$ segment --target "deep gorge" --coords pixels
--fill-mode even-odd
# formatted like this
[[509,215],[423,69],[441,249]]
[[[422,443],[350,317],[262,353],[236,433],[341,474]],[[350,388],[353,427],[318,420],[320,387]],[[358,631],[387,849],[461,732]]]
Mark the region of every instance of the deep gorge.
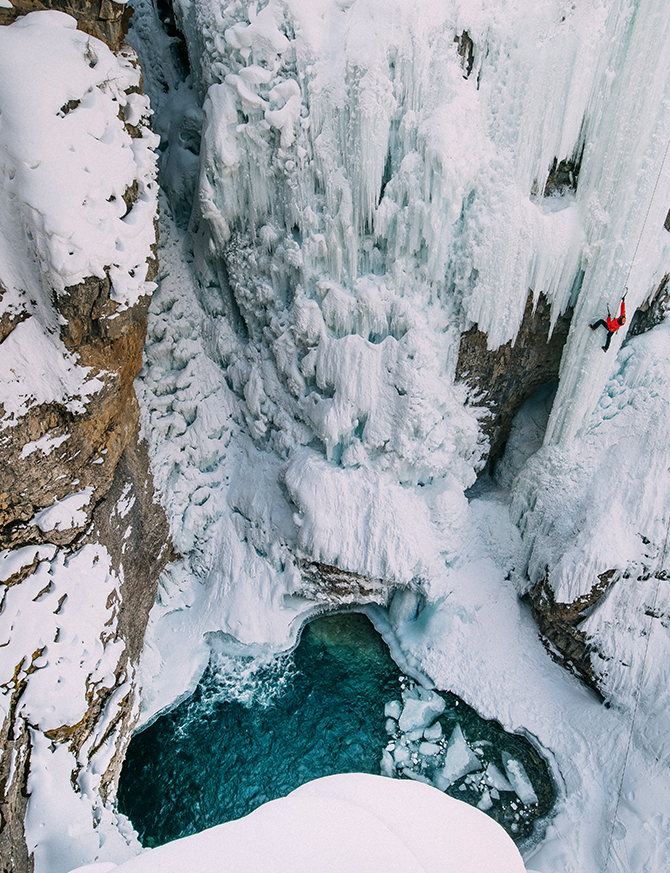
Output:
[[[378,3],[374,0],[190,0],[117,2],[0,0],[0,745],[0,873],[67,873],[90,863],[154,873],[153,864],[180,864],[179,848],[141,851],[254,810],[243,829],[279,809],[325,810],[316,834],[344,818],[357,851],[400,864],[402,821],[376,832],[373,809],[352,816],[308,781],[328,773],[383,773],[388,791],[434,784],[447,823],[450,795],[488,812],[518,843],[509,862],[549,873],[668,869],[670,783],[657,764],[667,757],[668,563],[670,384],[667,309],[670,106],[670,14],[661,0],[473,4],[467,0]],[[628,318],[605,355],[589,326],[626,295]],[[439,825],[447,847],[461,835]],[[359,611],[373,616],[389,650]],[[285,807],[272,804],[301,783]]]

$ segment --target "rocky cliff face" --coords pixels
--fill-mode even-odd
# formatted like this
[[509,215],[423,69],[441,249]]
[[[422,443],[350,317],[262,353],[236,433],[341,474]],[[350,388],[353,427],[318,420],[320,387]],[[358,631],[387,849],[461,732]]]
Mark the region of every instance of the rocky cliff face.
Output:
[[525,402],[543,385],[557,379],[563,350],[570,326],[572,315],[571,309],[559,316],[552,331],[549,305],[543,293],[536,299],[531,291],[528,297],[522,324],[515,341],[507,343],[492,351],[487,348],[487,335],[474,326],[462,335],[456,372],[456,379],[467,383],[472,389],[472,404],[486,408],[490,415],[483,419],[482,426],[490,445],[487,457],[494,459],[499,456],[509,435],[513,420]]
[[40,0],[9,0],[11,7],[0,7],[0,25],[10,24],[19,17],[38,10],[53,9],[63,11],[75,18],[79,29],[107,43],[113,51],[119,51],[124,41],[132,11],[129,5],[109,0]]
[[[50,123],[91,126],[108,174],[100,180],[101,192],[88,188],[68,229],[57,222],[67,211],[67,186],[76,190],[80,177],[60,178],[67,174],[67,153],[34,195],[28,185],[21,186],[22,156],[11,152],[20,136],[0,141],[2,205],[8,220],[0,226],[0,352],[3,374],[0,423],[0,866],[1,873],[26,873],[58,862],[74,866],[96,856],[106,840],[104,822],[115,817],[109,805],[137,712],[135,669],[159,574],[169,557],[167,523],[153,490],[145,444],[139,440],[139,412],[133,382],[141,366],[151,283],[156,273],[156,196],[152,136],[137,58],[122,42],[127,17],[124,5],[106,0],[63,5],[85,32],[106,39],[116,56],[96,40],[80,39],[71,18],[31,16],[0,30],[0,51],[8,62],[0,71],[0,108],[10,125],[17,91],[9,85],[25,39],[38,55],[40,40],[61,41],[71,97],[28,137],[38,143]],[[58,262],[58,243],[64,238],[68,257],[86,259],[92,273],[71,284],[75,272]],[[46,7],[40,3],[17,3],[0,10],[0,24],[8,24],[20,14]],[[97,224],[110,251],[99,248],[90,226]],[[85,834],[74,849],[67,829]],[[86,152],[82,164],[92,167],[97,154]],[[35,167],[46,167],[48,152],[35,159]],[[61,141],[49,135],[49,146],[57,154]],[[26,58],[26,78],[30,80],[31,62]]]

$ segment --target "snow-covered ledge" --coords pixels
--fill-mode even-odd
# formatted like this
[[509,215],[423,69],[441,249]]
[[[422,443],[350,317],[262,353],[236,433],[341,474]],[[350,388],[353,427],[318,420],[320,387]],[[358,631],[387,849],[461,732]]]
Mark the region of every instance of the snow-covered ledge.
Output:
[[79,868],[75,873],[182,873],[186,870],[202,873],[259,873],[270,870],[274,873],[344,873],[355,870],[375,873],[528,873],[518,850],[503,828],[482,812],[423,783],[355,773],[325,777],[299,787],[287,797],[264,804],[248,816],[150,850],[122,865],[98,864]]

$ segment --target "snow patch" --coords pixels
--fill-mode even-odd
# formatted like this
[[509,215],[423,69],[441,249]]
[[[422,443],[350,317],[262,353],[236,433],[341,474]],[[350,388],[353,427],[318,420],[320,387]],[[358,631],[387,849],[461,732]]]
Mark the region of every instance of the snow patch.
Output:
[[37,440],[26,443],[19,456],[21,460],[28,457],[36,451],[38,451],[43,455],[48,456],[54,449],[59,447],[64,442],[71,437],[68,434],[57,437],[52,437],[48,433]]
[[32,526],[36,526],[44,533],[53,530],[62,531],[77,527],[85,526],[88,517],[85,509],[88,505],[94,492],[94,488],[90,486],[59,500],[55,499],[53,505],[37,513],[29,523]]

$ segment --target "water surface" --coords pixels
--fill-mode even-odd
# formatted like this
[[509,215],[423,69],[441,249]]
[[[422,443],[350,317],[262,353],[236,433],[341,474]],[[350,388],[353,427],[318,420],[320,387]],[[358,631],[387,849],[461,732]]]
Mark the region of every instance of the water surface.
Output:
[[[279,798],[311,779],[339,773],[360,772],[379,774],[383,750],[394,741],[384,711],[385,704],[400,697],[409,682],[393,661],[384,642],[364,615],[352,613],[318,618],[307,625],[294,652],[262,666],[250,659],[214,657],[193,696],[132,738],[120,778],[118,808],[130,818],[144,846],[154,846],[248,814],[264,802]],[[457,722],[484,762],[499,759],[503,749],[524,764],[540,801],[537,808],[526,809],[514,794],[503,793],[488,811],[518,840],[531,834],[534,819],[547,813],[553,802],[553,791],[545,763],[527,739],[505,733],[497,723],[485,721],[456,697],[445,692],[446,710],[440,717],[445,744]],[[471,774],[451,785],[448,794],[475,804],[481,801],[482,787]],[[420,758],[414,769],[418,778],[430,777],[430,762]]]

